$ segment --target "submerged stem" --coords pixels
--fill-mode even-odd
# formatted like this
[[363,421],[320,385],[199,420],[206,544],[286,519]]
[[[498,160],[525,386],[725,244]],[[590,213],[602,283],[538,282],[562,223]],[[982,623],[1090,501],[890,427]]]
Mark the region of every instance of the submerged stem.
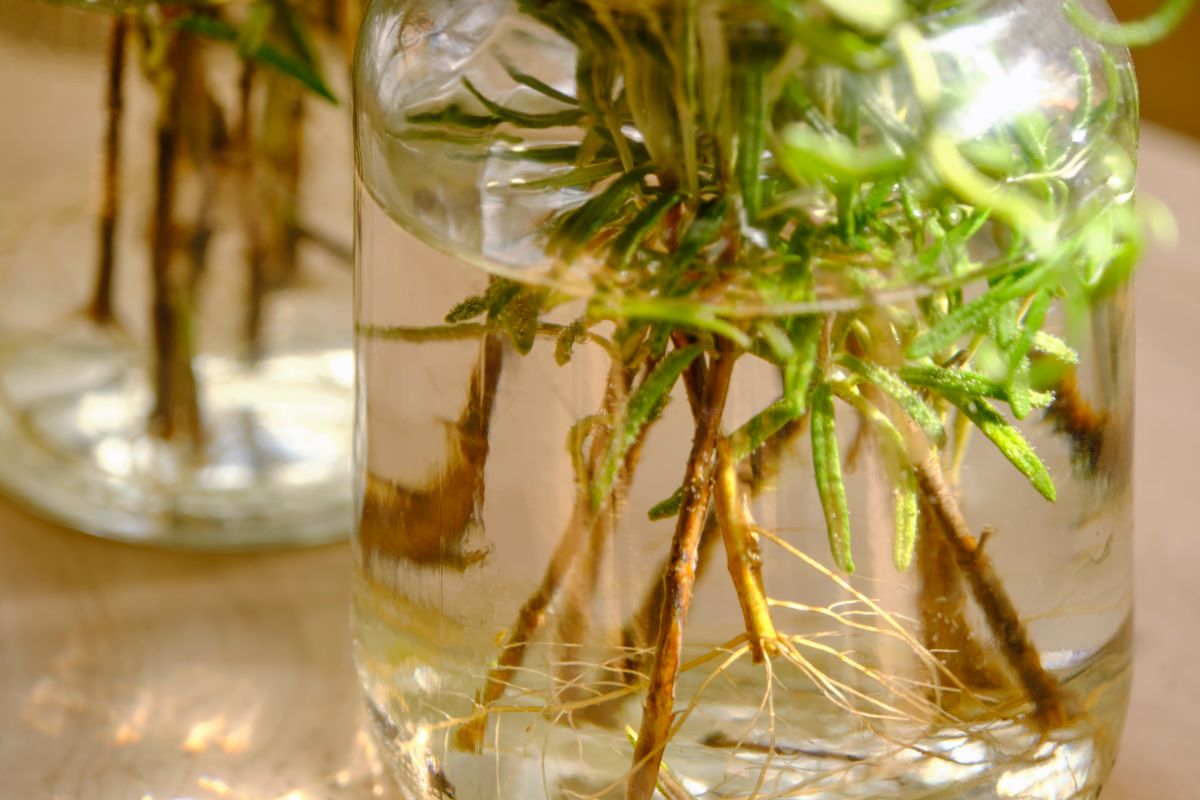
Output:
[[773,658],[778,652],[777,633],[773,624],[763,584],[761,555],[743,499],[740,495],[737,476],[729,440],[722,437],[718,442],[715,488],[717,515],[725,544],[729,573],[738,597],[755,663],[761,662],[764,656]]
[[975,539],[945,480],[937,455],[932,453],[917,468],[918,482],[929,507],[937,515],[941,529],[1007,661],[1014,671],[1035,707],[1035,715],[1042,730],[1047,731],[1060,727],[1069,719],[1059,682],[1042,664],[1041,658],[981,542]]
[[155,362],[154,377],[155,400],[150,419],[150,429],[166,440],[181,435],[198,444],[201,437],[200,418],[195,377],[192,366],[191,281],[172,267],[176,245],[175,211],[182,137],[181,118],[187,110],[187,84],[192,81],[197,57],[195,43],[190,35],[180,33],[173,36],[168,43],[160,89],[156,142],[156,160],[154,190],[154,215],[151,228],[152,318]]
[[[991,689],[1004,685],[1003,677],[997,674],[992,661],[973,632],[967,614],[967,598],[963,577],[939,516],[933,511],[930,503],[925,500],[920,503],[919,526],[916,548],[916,565],[919,582],[918,609],[925,646],[934,653],[949,672],[959,677],[970,689]],[[952,706],[951,699],[965,696],[956,692],[942,696],[943,707]]]
[[490,427],[504,361],[502,334],[492,333],[482,337],[478,362],[472,371],[466,403],[458,419],[450,429],[445,466],[422,486],[411,488],[379,479],[368,473],[358,540],[364,559],[385,557],[417,564],[434,564],[452,569],[463,570],[483,560],[488,550],[467,550],[466,539],[478,523],[485,495],[484,473],[490,450]]
[[258,166],[254,144],[253,98],[258,72],[254,61],[246,60],[241,67],[238,83],[239,126],[237,147],[242,181],[243,223],[246,234],[246,292],[242,330],[247,357],[251,360],[258,359],[261,349],[261,334],[263,315],[263,300],[267,285],[266,266],[268,255],[265,226],[262,216],[262,206],[257,196]]
[[98,250],[96,276],[92,297],[87,311],[96,324],[107,325],[115,321],[113,290],[115,269],[116,234],[119,216],[120,200],[121,132],[124,105],[124,88],[125,54],[129,23],[125,14],[118,14],[113,21],[108,57],[108,80],[106,92],[106,125],[103,154],[102,199],[98,222]]
[[[642,650],[657,638],[658,622],[661,612],[664,594],[663,582],[659,579],[654,581],[637,610],[622,629],[622,643],[630,653],[625,659],[623,680],[629,685],[637,680],[642,670]],[[786,423],[770,437],[739,466],[738,479],[750,497],[756,496],[777,474],[781,457],[789,445],[805,431],[804,419],[795,419]],[[721,537],[720,525],[715,514],[710,513],[701,536],[697,557],[697,581],[701,580],[710,566],[708,555],[711,549]],[[668,566],[665,561],[655,574],[660,575],[666,572]]]
[[711,500],[716,446],[736,355],[728,341],[720,340],[720,351],[709,369],[701,408],[697,417],[693,444],[683,482],[684,498],[663,583],[664,590],[655,655],[631,772],[626,787],[626,800],[648,800],[653,795],[665,744],[670,735],[675,686],[682,653],[684,628],[695,579],[697,553]]
[[[553,553],[536,590],[522,606],[493,668],[489,670],[483,689],[475,700],[483,713],[461,726],[455,733],[455,746],[463,751],[478,752],[482,747],[488,707],[497,701],[512,682],[533,636],[544,627],[549,607],[561,593],[566,580],[585,547],[585,536],[603,516],[604,508],[594,513],[586,486],[579,486],[577,490],[575,505],[569,522]],[[611,415],[622,401],[624,394],[623,366],[615,363],[607,387],[602,413]],[[594,465],[607,448],[607,436],[597,435],[592,441],[588,461]]]

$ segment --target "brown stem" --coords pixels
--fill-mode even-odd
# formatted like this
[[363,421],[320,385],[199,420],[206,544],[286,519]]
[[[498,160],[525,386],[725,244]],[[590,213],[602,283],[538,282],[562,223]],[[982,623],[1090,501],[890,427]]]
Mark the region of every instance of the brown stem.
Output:
[[[658,629],[664,594],[664,585],[661,579],[655,579],[638,609],[623,627],[621,634],[621,643],[627,654],[622,662],[621,679],[628,685],[632,685],[642,672],[644,659],[642,651],[657,639]],[[698,419],[701,413],[704,389],[707,380],[704,359],[696,358],[682,376],[693,418]],[[719,525],[713,516],[706,520],[701,536],[697,555],[698,565],[697,580],[707,571],[709,550],[719,537]],[[694,340],[684,332],[677,331],[672,334],[673,345],[681,349],[691,345]],[[665,561],[655,574],[662,575],[669,569]]]
[[260,187],[267,212],[268,238],[270,245],[267,264],[268,285],[273,288],[295,280],[298,269],[298,248],[300,237],[297,225],[302,174],[302,158],[304,141],[305,91],[299,83],[284,76],[272,74],[265,79],[266,89],[263,113],[263,124],[259,144],[270,172],[268,180]]
[[1054,399],[1045,412],[1046,419],[1051,422],[1055,430],[1066,435],[1070,441],[1072,460],[1089,474],[1095,474],[1099,467],[1104,447],[1108,419],[1105,413],[1096,411],[1082,395],[1078,385],[1076,371],[1070,368],[1062,377],[1055,388]]
[[727,342],[723,342],[708,374],[701,408],[697,418],[693,445],[683,481],[684,495],[667,569],[663,576],[664,593],[655,654],[631,771],[626,788],[626,800],[649,800],[654,793],[664,748],[670,733],[676,681],[682,653],[684,628],[696,574],[696,559],[711,500],[716,446],[736,355]]
[[772,621],[763,583],[760,551],[752,530],[752,524],[740,492],[730,444],[727,438],[718,439],[715,488],[717,515],[726,549],[728,568],[742,612],[755,663],[760,663],[764,656],[773,657],[778,654],[777,633]]
[[[656,640],[664,595],[664,586],[662,580],[655,580],[647,591],[641,604],[622,629],[622,643],[628,654],[623,664],[623,681],[632,686],[644,667],[641,652]],[[738,479],[753,498],[776,476],[781,455],[795,438],[804,433],[804,420],[796,420],[788,423],[772,436],[739,467]],[[710,564],[709,553],[721,536],[721,529],[716,515],[710,514],[701,537],[698,554],[697,581],[702,579]],[[665,561],[656,574],[662,575],[669,568]]]
[[936,453],[931,453],[917,468],[918,481],[927,504],[937,517],[946,540],[959,567],[968,581],[975,599],[982,611],[1003,653],[1035,707],[1036,718],[1044,731],[1062,726],[1068,719],[1059,682],[1044,668],[1039,654],[981,543],[976,541],[946,482]]
[[[919,520],[920,527],[916,545],[916,565],[920,586],[918,599],[919,617],[926,647],[937,656],[948,672],[958,677],[969,687],[980,689],[998,688],[1005,683],[992,667],[992,660],[972,632],[967,615],[967,599],[964,581],[940,519],[927,500],[921,499]],[[950,708],[953,703],[943,703]]]
[[480,360],[472,371],[466,404],[450,433],[449,453],[444,468],[420,488],[412,489],[368,475],[357,541],[364,560],[383,557],[414,563],[465,569],[486,557],[487,550],[467,550],[464,541],[476,522],[484,501],[484,471],[490,448],[490,425],[503,364],[503,342],[500,334],[488,334],[480,344]]
[[152,319],[155,363],[154,374],[155,401],[150,416],[150,429],[163,439],[183,435],[196,444],[200,439],[200,415],[192,363],[189,280],[173,268],[176,234],[174,218],[181,143],[181,116],[186,112],[185,93],[195,62],[195,47],[190,35],[178,34],[170,38],[165,59],[165,70],[161,77],[156,143],[154,214],[151,227]]
[[[558,629],[558,638],[561,643],[559,661],[559,680],[567,689],[567,700],[580,693],[583,687],[575,686],[575,682],[581,673],[578,654],[590,617],[590,605],[596,593],[605,546],[615,531],[617,520],[623,510],[628,490],[640,459],[650,425],[646,425],[628,452],[606,508],[594,516],[585,554],[573,571],[566,587]],[[627,397],[633,383],[634,370],[626,369],[623,379],[623,397]],[[641,369],[645,376],[652,374],[658,359],[647,358]]]
[[292,227],[291,234],[299,242],[306,242],[310,245],[324,252],[331,258],[347,268],[353,268],[353,250],[351,245],[313,227],[296,222]]
[[106,93],[106,126],[103,154],[102,198],[98,224],[98,261],[93,295],[88,307],[88,313],[97,324],[106,325],[114,322],[113,290],[115,269],[116,234],[118,222],[120,191],[121,124],[124,106],[124,86],[125,54],[129,22],[123,13],[115,17],[111,33],[108,60],[108,81]]
[[252,361],[260,357],[262,348],[261,337],[263,313],[263,300],[267,285],[266,275],[268,252],[265,225],[262,218],[263,208],[258,191],[260,166],[255,151],[252,101],[258,73],[255,62],[247,58],[242,64],[238,82],[238,120],[236,148],[242,185],[240,191],[243,205],[242,216],[246,239],[245,251],[246,267],[246,292],[242,326],[242,335],[247,357]]
[[[516,676],[517,670],[524,660],[526,650],[531,639],[545,624],[548,609],[561,592],[565,580],[583,549],[585,535],[604,511],[593,512],[587,487],[578,487],[572,516],[563,535],[559,540],[537,588],[521,607],[507,639],[497,658],[497,664],[489,672],[483,689],[476,698],[477,705],[484,710],[500,698]],[[481,715],[456,729],[454,746],[463,751],[476,752],[481,750],[487,717]],[[624,384],[623,365],[614,365],[601,412],[610,415],[619,405],[624,394],[620,387]],[[596,435],[591,442],[588,463],[595,464],[607,446],[607,436]]]
[[[652,583],[638,608],[630,617],[621,631],[622,646],[627,653],[622,664],[621,680],[628,685],[635,684],[648,665],[644,650],[657,640],[665,593],[664,581],[659,576]],[[697,581],[703,578],[710,566],[709,554],[721,537],[721,528],[715,515],[709,514],[701,534],[697,554]],[[669,558],[663,562],[656,575],[661,576],[669,569]]]

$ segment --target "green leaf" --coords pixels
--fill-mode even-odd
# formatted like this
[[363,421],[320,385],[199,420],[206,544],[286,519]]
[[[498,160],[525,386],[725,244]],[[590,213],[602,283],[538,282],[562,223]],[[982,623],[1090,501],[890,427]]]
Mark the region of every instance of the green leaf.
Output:
[[764,83],[770,64],[758,53],[752,50],[742,54],[742,64],[737,73],[738,79],[735,98],[741,109],[740,119],[737,129],[737,144],[735,160],[737,177],[746,217],[752,223],[757,219],[762,205],[763,185],[761,174],[761,161],[764,150],[766,125],[769,106],[764,93]]
[[495,321],[510,340],[517,351],[523,355],[528,354],[532,348],[538,332],[538,319],[541,303],[541,297],[536,291],[521,289],[511,300],[505,303],[501,309],[494,314]]
[[587,332],[582,320],[576,320],[564,327],[556,342],[555,353],[555,362],[562,366],[569,362],[573,354],[575,344],[585,340],[587,336]]
[[481,115],[465,110],[461,105],[454,103],[436,111],[419,112],[406,116],[406,123],[415,126],[423,126],[461,128],[477,131],[487,130],[500,124],[501,120],[497,117],[489,115]]
[[[795,330],[791,338],[794,355],[784,368],[784,382],[785,396],[752,417],[730,435],[731,453],[734,463],[739,463],[759,450],[773,436],[790,423],[802,417],[808,410],[808,392],[815,368],[816,352],[820,336],[820,324],[816,319],[804,318],[791,322]],[[673,495],[652,507],[649,512],[649,518],[654,521],[678,515],[684,490],[680,487]]]
[[830,547],[837,566],[848,573],[854,571],[850,537],[850,519],[841,469],[841,460],[837,437],[832,387],[827,383],[820,383],[814,394],[811,415],[811,428],[814,474],[826,523]]
[[588,486],[590,477],[588,474],[587,461],[584,451],[584,447],[588,436],[597,426],[606,423],[606,416],[597,414],[584,417],[572,425],[568,433],[567,442],[567,450],[571,457],[577,484],[580,488]]
[[1098,20],[1077,0],[1069,0],[1063,8],[1069,20],[1087,35],[1103,43],[1128,47],[1146,46],[1164,37],[1179,26],[1193,4],[1193,0],[1165,0],[1155,12],[1140,20],[1124,23],[1111,23]]
[[1024,318],[1024,325],[1018,338],[1009,352],[1009,372],[1008,391],[1013,415],[1019,420],[1025,419],[1033,407],[1031,384],[1031,367],[1028,355],[1032,347],[1036,333],[1041,329],[1053,298],[1053,294],[1044,288],[1036,293]]
[[562,189],[595,184],[612,177],[620,172],[620,162],[615,160],[608,160],[595,163],[546,178],[520,182],[513,181],[510,188],[531,191],[536,191],[546,189]]
[[489,309],[484,295],[470,297],[458,303],[446,314],[444,321],[449,324],[454,324],[468,321],[477,318]]
[[838,183],[857,183],[878,179],[900,172],[906,165],[906,159],[887,146],[859,147],[835,135],[824,135],[806,127],[794,125],[783,133],[783,145],[779,153],[781,167],[794,179],[809,184],[832,180]]
[[1006,351],[1018,341],[1021,331],[1019,317],[1020,305],[1015,299],[1000,304],[992,310],[987,329],[990,336],[1000,350]]
[[[337,102],[336,97],[325,83],[320,73],[302,59],[286,54],[268,43],[260,43],[245,56],[296,80],[319,96],[333,103]],[[179,29],[194,35],[214,41],[231,44],[236,46],[242,41],[242,35],[238,28],[223,20],[209,15],[192,13],[181,17],[174,23]]]
[[526,161],[542,164],[572,164],[576,162],[582,149],[577,145],[562,145],[528,146],[521,145],[516,147],[502,148],[492,148],[483,158],[492,158],[508,161]]
[[256,4],[250,6],[246,13],[245,21],[239,32],[237,46],[239,55],[248,59],[254,51],[262,45],[272,18],[273,11],[270,5]]
[[893,485],[893,506],[894,524],[893,559],[897,570],[902,573],[907,571],[911,565],[914,553],[919,520],[918,486],[914,475],[911,469],[903,469],[897,483]]
[[772,320],[768,319],[759,319],[754,324],[754,330],[766,345],[768,351],[777,363],[784,364],[796,358],[796,349],[788,333]]
[[837,358],[838,362],[862,377],[894,400],[915,423],[922,428],[932,441],[940,447],[945,443],[946,434],[940,418],[904,380],[882,366],[845,354]]
[[576,127],[586,115],[582,110],[576,108],[546,113],[533,113],[520,111],[506,107],[489,99],[478,90],[470,80],[464,77],[463,82],[468,91],[497,119],[521,128],[530,129],[546,129],[560,127]]
[[909,357],[915,359],[935,356],[952,346],[966,333],[986,329],[997,311],[1003,304],[1028,294],[1042,284],[1050,274],[1055,264],[1052,259],[1035,265],[1022,274],[1009,277],[999,282],[976,300],[955,310],[911,343],[907,351]]
[[1020,431],[1004,419],[1002,415],[985,400],[947,393],[946,397],[968,417],[972,422],[1032,484],[1041,495],[1052,502],[1056,500],[1056,489],[1047,467]]
[[1080,355],[1063,340],[1045,331],[1037,331],[1033,337],[1032,350],[1068,365],[1078,365]]
[[821,4],[842,21],[867,33],[875,35],[882,35],[887,33],[906,16],[906,6],[903,0],[820,0]]
[[481,337],[493,331],[492,325],[476,323],[462,323],[458,324],[418,327],[355,325],[355,334],[362,338],[383,341],[422,342],[459,340]]
[[[899,370],[899,378],[910,385],[928,388],[948,398],[952,395],[971,397],[985,397],[1009,402],[1008,389],[1002,384],[978,373],[959,368],[947,368],[931,364],[924,364],[904,367]],[[1039,408],[1047,406],[1053,401],[1053,395],[1045,392],[1031,391],[1029,397],[1032,407]]]
[[718,316],[714,310],[691,301],[646,298],[638,299],[614,298],[607,300],[595,299],[589,313],[592,317],[603,319],[639,320],[666,324],[692,331],[705,331],[725,337],[742,348],[749,348],[752,344],[750,337],[735,324]]
[[734,463],[738,463],[756,451],[772,436],[790,422],[803,416],[805,409],[804,403],[785,396],[754,416],[730,435],[732,456]]
[[628,266],[642,243],[655,227],[659,225],[667,213],[684,199],[682,193],[674,192],[657,197],[638,213],[631,222],[614,241],[610,249],[610,263],[621,269]]
[[[746,422],[731,435],[731,451],[736,464],[755,452],[787,424],[803,416],[808,410],[808,396],[816,364],[821,325],[818,319],[807,317],[788,321],[788,343],[792,352],[783,365],[784,396]],[[782,343],[777,343],[776,347],[783,348]]]
[[844,383],[840,383],[833,386],[836,396],[856,409],[865,421],[870,423],[882,436],[881,445],[884,466],[893,491],[893,522],[894,528],[893,551],[894,563],[900,572],[906,571],[911,563],[917,533],[916,528],[919,515],[915,474],[906,459],[907,443],[905,437],[885,414],[868,401],[856,388]]
[[792,319],[786,323],[795,354],[784,366],[783,381],[785,395],[801,406],[805,406],[818,358],[817,356],[822,334],[822,322],[820,318],[810,316]]
[[994,181],[982,173],[964,156],[957,143],[949,133],[937,131],[928,137],[927,158],[948,188],[966,202],[976,207],[989,209],[994,217],[1005,222],[1029,242],[1035,252],[1046,253],[1054,246],[1058,237],[1059,221],[1053,217],[1054,208],[1004,181]]
[[639,437],[644,427],[656,414],[683,372],[703,351],[702,345],[695,344],[676,350],[666,356],[632,393],[626,404],[623,417],[614,430],[607,449],[591,483],[591,500],[593,509],[599,510],[607,499],[627,454]]
[[968,214],[958,223],[943,233],[935,237],[929,247],[922,251],[917,262],[917,273],[914,277],[919,280],[925,278],[934,273],[934,268],[945,254],[955,261],[966,258],[965,247],[979,232],[990,216],[987,211],[975,209]]
[[284,37],[296,55],[325,83],[324,77],[321,73],[320,59],[308,33],[307,25],[299,8],[298,0],[268,0],[269,5],[278,21]]
[[511,280],[493,277],[490,281],[488,287],[483,294],[469,297],[455,305],[445,317],[444,322],[452,324],[465,322],[476,318],[485,313],[494,319],[500,312],[524,290],[521,284]]
[[717,199],[704,204],[688,227],[676,251],[674,261],[680,265],[685,265],[694,260],[702,250],[718,240],[725,228],[729,210],[729,196],[723,195]]
[[658,521],[677,516],[682,506],[684,492],[681,486],[676,492],[666,499],[652,506],[648,513],[648,518],[652,521]]
[[627,201],[640,187],[650,168],[645,167],[623,174],[597,195],[564,216],[554,237],[561,256],[565,261],[571,261],[587,248],[594,238],[605,226],[610,225],[623,216]]
[[532,75],[521,71],[505,59],[499,59],[499,63],[505,71],[514,81],[550,98],[569,105],[577,105],[578,101],[575,97],[560,91]]

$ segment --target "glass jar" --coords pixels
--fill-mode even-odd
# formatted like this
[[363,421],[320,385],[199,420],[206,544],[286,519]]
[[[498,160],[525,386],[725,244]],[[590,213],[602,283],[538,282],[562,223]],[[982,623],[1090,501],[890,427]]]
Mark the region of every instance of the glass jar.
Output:
[[[1079,800],[1096,797],[1113,760],[1130,687],[1132,306],[1126,280],[1138,253],[1140,225],[1132,202],[1137,96],[1127,52],[1086,35],[1060,4],[1007,0],[956,3],[710,0],[381,0],[365,19],[356,62],[358,419],[355,626],[360,675],[383,749],[410,798],[814,798]],[[1112,20],[1103,5],[1090,3],[1091,19]]]
[[21,110],[3,128],[0,165],[6,185],[0,216],[0,426],[0,488],[44,516],[91,533],[137,542],[210,549],[314,543],[344,536],[350,516],[350,432],[352,423],[350,125],[348,110],[317,96],[346,92],[346,58],[333,21],[291,3],[262,4],[166,5],[79,4],[89,10],[18,0],[9,0],[0,50],[6,76],[0,94],[6,108]]

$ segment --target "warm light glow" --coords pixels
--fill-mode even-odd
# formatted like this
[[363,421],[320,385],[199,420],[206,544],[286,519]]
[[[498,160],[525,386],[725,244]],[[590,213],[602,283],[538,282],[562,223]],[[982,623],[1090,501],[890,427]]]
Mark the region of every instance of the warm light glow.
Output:
[[226,753],[233,754],[241,753],[247,749],[252,739],[257,711],[255,711],[245,717],[227,732],[221,740],[221,747]]
[[225,797],[229,796],[232,790],[229,784],[220,779],[207,776],[202,776],[197,780],[197,784],[202,788],[211,791],[219,797]]
[[148,691],[143,690],[139,694],[134,707],[127,718],[120,723],[114,735],[114,740],[117,745],[130,745],[140,741],[147,724],[152,705],[152,698]]
[[224,714],[213,718],[195,723],[189,731],[181,747],[186,753],[197,754],[207,751],[210,745],[216,741],[219,731],[224,727],[225,721]]
[[1037,107],[1043,102],[1047,88],[1038,65],[1034,59],[1028,59],[1006,69],[994,57],[979,60],[987,76],[982,76],[975,96],[964,108],[955,115],[955,121],[961,135],[969,139],[984,134],[1002,120],[1011,119],[1020,112]]

